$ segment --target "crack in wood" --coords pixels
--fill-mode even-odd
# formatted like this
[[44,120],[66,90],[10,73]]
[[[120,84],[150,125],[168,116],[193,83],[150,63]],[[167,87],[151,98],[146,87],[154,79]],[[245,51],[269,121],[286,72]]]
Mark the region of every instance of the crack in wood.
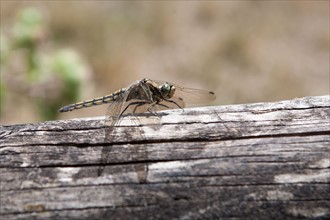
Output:
[[[326,177],[329,172],[330,126],[330,97],[328,96],[308,97],[280,102],[187,109],[183,112],[175,111],[167,111],[160,119],[160,124],[126,125],[118,126],[118,132],[108,143],[104,143],[104,119],[80,119],[32,124],[7,126],[0,126],[0,174],[1,190],[0,211],[2,216],[14,219],[19,218],[26,219],[47,217],[51,219],[79,219],[83,216],[90,219],[124,218],[147,219],[148,216],[157,219],[165,216],[171,219],[217,219],[229,217],[246,218],[274,218],[285,219],[316,216],[326,219],[330,217],[329,178]],[[97,177],[96,172],[100,165],[99,160],[101,149],[104,145],[113,147],[105,174]],[[150,168],[145,183],[139,183],[133,164],[145,164]],[[149,157],[142,160],[132,155],[131,148],[145,146]],[[134,134],[143,128],[144,140]]]

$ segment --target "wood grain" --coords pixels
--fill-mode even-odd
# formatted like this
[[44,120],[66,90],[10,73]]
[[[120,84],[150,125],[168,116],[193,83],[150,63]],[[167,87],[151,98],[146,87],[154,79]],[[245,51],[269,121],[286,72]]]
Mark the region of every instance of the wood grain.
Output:
[[[330,96],[326,96],[308,97],[280,102],[194,108],[159,112],[159,117],[146,114],[138,116],[141,124],[135,123],[131,117],[125,117],[107,142],[104,141],[105,129],[103,117],[7,126],[0,126],[0,175],[1,205],[0,210],[2,219],[227,219],[284,219],[305,218],[330,219],[330,154]],[[101,151],[104,146],[112,148],[102,176],[96,175],[100,165]],[[145,183],[140,182],[135,167],[141,165],[148,167]],[[141,158],[137,155],[143,151],[147,151],[147,158]]]

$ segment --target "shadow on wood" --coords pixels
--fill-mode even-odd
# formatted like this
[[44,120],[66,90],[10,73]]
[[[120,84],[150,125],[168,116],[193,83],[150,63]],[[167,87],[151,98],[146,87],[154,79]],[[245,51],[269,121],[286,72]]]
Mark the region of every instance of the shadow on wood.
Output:
[[[140,116],[141,125],[137,126],[126,116],[109,142],[104,142],[104,124],[102,118],[79,119],[0,127],[1,213],[2,219],[209,219],[232,218],[269,219],[315,218],[325,219],[330,217],[329,169],[330,165],[329,153],[330,147],[330,96],[318,96],[271,103],[208,107],[167,111],[158,118]],[[112,147],[102,175],[98,176],[102,147]],[[145,181],[141,181],[136,171],[138,165],[146,167]],[[141,159],[138,155],[144,152],[148,156]]]

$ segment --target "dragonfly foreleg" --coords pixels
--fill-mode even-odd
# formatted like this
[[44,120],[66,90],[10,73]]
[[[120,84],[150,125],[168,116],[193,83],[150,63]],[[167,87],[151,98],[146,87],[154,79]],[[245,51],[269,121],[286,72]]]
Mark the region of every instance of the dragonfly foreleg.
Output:
[[[174,101],[169,99],[165,99],[164,97],[164,101],[170,102],[174,104],[184,112],[184,109],[178,104]],[[163,105],[162,106],[169,108],[167,106]]]

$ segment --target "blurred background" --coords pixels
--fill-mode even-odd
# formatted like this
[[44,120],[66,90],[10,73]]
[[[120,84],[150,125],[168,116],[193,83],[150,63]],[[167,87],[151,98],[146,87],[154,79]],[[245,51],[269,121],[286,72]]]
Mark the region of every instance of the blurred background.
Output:
[[11,124],[80,117],[103,116],[106,111],[106,106],[93,107],[67,113],[58,114],[57,110],[64,105],[105,95],[126,86],[135,81],[144,78],[163,80],[190,87],[214,91],[218,99],[209,105],[220,105],[285,100],[299,97],[330,94],[329,51],[330,1],[164,1],[160,2],[146,1],[11,1],[1,0],[1,59],[0,104],[1,124]]

